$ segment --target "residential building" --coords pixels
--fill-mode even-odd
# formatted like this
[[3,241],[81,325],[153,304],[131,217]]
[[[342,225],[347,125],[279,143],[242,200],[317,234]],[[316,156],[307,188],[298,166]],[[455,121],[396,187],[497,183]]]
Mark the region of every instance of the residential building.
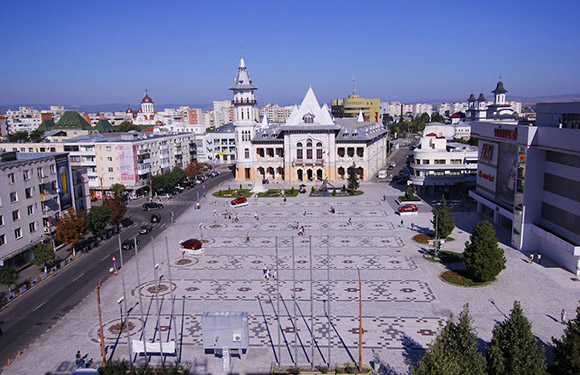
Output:
[[222,164],[234,164],[236,159],[236,148],[235,129],[234,125],[230,123],[222,126],[216,130],[208,132],[204,137],[206,140],[205,145],[207,161],[215,165]]
[[0,154],[0,259],[6,264],[18,267],[28,263],[32,258],[32,247],[40,241],[52,239],[55,233],[55,223],[58,219],[60,214],[69,207],[75,208],[75,199],[73,199],[73,187],[71,179],[71,168],[69,162],[68,155],[63,153],[29,153],[5,152]]
[[281,107],[277,104],[271,105],[273,104],[266,104],[268,105],[259,108],[259,117],[263,119],[266,116],[268,123],[272,124],[273,123],[282,124],[287,120],[291,113],[294,106],[287,106]]
[[260,181],[264,179],[296,182],[328,179],[328,181],[344,183],[347,177],[347,169],[355,163],[359,177],[365,179],[373,177],[386,162],[387,146],[387,132],[382,125],[364,120],[361,108],[358,118],[347,118],[333,119],[327,105],[320,106],[312,89],[309,88],[301,104],[295,107],[286,122],[282,125],[269,124],[265,116],[259,125],[254,117],[252,108],[256,101],[253,92],[258,89],[252,83],[242,56],[233,89],[235,106],[234,119],[237,152],[236,175],[237,180]]
[[516,124],[488,120],[472,122],[472,135],[479,138],[479,156],[476,189],[469,194],[477,203],[477,210],[495,223],[510,229],[512,246],[526,253],[540,253],[575,274],[580,275],[580,184],[580,132],[579,127],[580,103],[550,103],[536,105],[537,118],[535,126],[526,123]]
[[452,190],[464,192],[475,187],[475,182],[477,169],[478,151],[477,147],[450,141],[454,138],[459,138],[457,131],[464,132],[465,127],[455,125],[438,123],[431,123],[426,126],[418,146],[414,151],[411,167],[410,182],[416,187],[418,191],[430,193],[437,191],[445,192]]
[[213,116],[214,118],[213,125],[216,129],[224,125],[233,121],[233,105],[231,100],[224,100],[222,101],[213,101]]
[[41,115],[40,111],[35,109],[32,107],[19,107],[19,110],[6,110],[6,134],[12,133],[20,131],[25,131],[29,132],[37,129],[42,122]]

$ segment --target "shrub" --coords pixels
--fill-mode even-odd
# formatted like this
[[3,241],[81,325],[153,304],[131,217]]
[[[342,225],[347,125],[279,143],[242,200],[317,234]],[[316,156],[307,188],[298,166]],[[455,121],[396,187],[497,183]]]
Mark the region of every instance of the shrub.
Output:
[[504,251],[498,245],[498,240],[492,225],[487,221],[483,221],[478,224],[470,237],[470,242],[466,242],[464,255],[465,265],[468,271],[473,278],[480,281],[492,281],[505,267],[506,260],[504,256]]

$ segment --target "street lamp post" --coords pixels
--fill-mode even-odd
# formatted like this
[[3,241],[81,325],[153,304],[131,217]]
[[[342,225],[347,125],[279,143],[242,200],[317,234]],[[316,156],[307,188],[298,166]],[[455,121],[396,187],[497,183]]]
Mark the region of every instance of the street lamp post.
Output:
[[[104,341],[104,337],[102,319],[101,311],[100,296],[100,289],[102,282],[107,276],[108,275],[104,275],[99,281],[96,288],[97,298],[98,310],[99,324],[99,328],[100,344],[103,363],[104,367],[106,364],[106,357]],[[110,273],[114,272],[114,268],[112,266],[109,270],[109,274]]]
[[358,366],[359,372],[362,371],[362,338],[363,334],[362,319],[362,286],[359,266],[357,265],[358,278],[359,288],[359,338],[358,342],[359,356]]
[[120,319],[121,323],[120,330],[122,332],[124,324],[123,315],[122,304],[124,300],[124,297],[120,297],[117,301],[118,305],[119,305],[120,313]]

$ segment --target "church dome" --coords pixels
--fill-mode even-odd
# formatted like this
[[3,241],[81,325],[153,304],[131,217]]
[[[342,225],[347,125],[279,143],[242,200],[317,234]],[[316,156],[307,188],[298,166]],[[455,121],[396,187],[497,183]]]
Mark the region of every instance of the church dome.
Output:
[[492,92],[492,93],[497,94],[504,94],[508,92],[504,87],[504,85],[502,81],[499,81],[497,84],[496,88]]
[[132,115],[133,112],[131,108],[130,107],[126,109],[126,113],[129,113],[127,114],[131,113]]
[[145,103],[153,103],[152,99],[146,94],[142,100],[141,102],[142,104]]
[[138,110],[138,113],[142,113],[142,109],[140,107]]
[[477,99],[478,102],[485,102],[486,100],[485,96],[484,95],[482,91]]

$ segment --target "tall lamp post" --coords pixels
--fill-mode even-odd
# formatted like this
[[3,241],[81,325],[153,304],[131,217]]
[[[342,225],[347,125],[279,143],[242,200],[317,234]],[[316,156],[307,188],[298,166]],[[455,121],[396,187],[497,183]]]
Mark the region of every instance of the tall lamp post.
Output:
[[[100,289],[102,282],[108,275],[104,275],[99,281],[96,288],[97,298],[98,309],[99,325],[99,330],[100,342],[101,352],[103,363],[103,365],[106,365],[106,356],[104,340],[104,335],[103,328],[101,311],[100,296]],[[114,272],[114,268],[112,267],[109,269],[109,273],[113,273]]]
[[358,368],[359,372],[362,371],[362,338],[363,334],[362,319],[362,286],[359,266],[357,265],[358,278],[359,286],[359,338],[358,343],[359,355]]

